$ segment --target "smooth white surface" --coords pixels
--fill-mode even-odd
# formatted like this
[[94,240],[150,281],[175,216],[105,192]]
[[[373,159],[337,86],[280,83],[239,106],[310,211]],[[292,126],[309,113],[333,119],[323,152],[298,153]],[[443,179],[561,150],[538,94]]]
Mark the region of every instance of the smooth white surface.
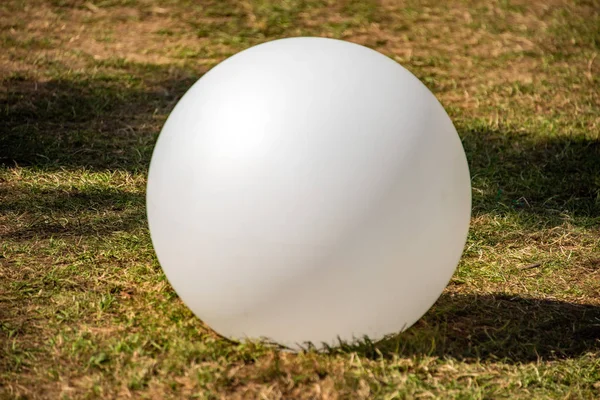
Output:
[[454,272],[465,243],[470,218],[471,194],[469,171],[462,145],[449,117],[430,91],[412,74],[386,56],[356,44],[324,38],[296,38],[273,41],[245,50],[219,64],[193,85],[176,106],[159,136],[150,167],[147,191],[147,210],[152,240],[160,263],[173,287],[191,311],[219,333],[232,338],[265,337],[293,348],[308,341],[317,345],[368,336],[374,340],[409,327],[421,317],[437,299]]

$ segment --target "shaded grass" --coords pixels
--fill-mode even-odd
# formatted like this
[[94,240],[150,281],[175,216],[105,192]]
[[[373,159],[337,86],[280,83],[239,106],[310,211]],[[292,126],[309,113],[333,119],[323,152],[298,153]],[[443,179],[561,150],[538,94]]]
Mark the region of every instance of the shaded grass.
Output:
[[[172,81],[153,83],[152,88],[147,88],[138,74],[121,76],[108,74],[98,77],[76,76],[39,83],[21,76],[13,77],[4,82],[10,87],[0,101],[4,112],[4,133],[0,141],[4,150],[1,161],[4,165],[30,165],[62,167],[84,166],[88,168],[124,168],[128,170],[145,169],[149,160],[159,125],[163,122],[167,107],[172,107],[185,88],[189,87],[193,81],[187,77]],[[134,66],[134,72],[145,71],[145,66]],[[160,71],[151,68],[150,73]],[[159,118],[154,117],[157,113],[161,113]]]
[[329,350],[333,353],[355,352],[369,358],[431,356],[461,360],[500,361],[511,363],[535,362],[543,360],[577,358],[587,353],[600,351],[600,344],[597,339],[600,335],[600,306],[582,305],[565,302],[506,295],[499,293],[494,295],[443,295],[425,317],[405,333],[393,336],[378,343],[371,343],[368,339],[358,344],[347,344]]

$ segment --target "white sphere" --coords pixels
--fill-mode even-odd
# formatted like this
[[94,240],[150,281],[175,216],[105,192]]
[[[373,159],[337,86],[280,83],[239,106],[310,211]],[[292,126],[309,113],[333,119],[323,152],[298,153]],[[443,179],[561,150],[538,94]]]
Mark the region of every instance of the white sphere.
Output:
[[464,247],[470,218],[471,198],[470,178],[464,150],[453,124],[436,98],[417,78],[394,61],[377,52],[356,44],[324,38],[295,38],[272,41],[247,49],[225,60],[196,82],[177,104],[163,128],[153,154],[148,178],[147,209],[152,240],[160,263],[170,283],[186,305],[216,332],[231,338],[266,338],[295,349],[309,342],[317,346],[368,337],[373,341],[411,326],[434,304],[453,274]]

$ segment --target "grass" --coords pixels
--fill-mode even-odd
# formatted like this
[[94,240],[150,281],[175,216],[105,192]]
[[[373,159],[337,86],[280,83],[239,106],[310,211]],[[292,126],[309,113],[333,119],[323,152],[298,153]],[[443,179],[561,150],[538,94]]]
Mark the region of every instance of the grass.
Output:
[[[598,0],[566,1],[403,1],[261,0],[231,1],[53,0],[7,1],[0,3],[0,298],[0,398],[323,398],[598,399],[600,395],[600,48]],[[378,343],[365,341],[321,352],[283,353],[260,343],[233,344],[215,335],[185,308],[164,278],[151,247],[145,217],[145,177],[154,142],[170,110],[188,87],[220,60],[247,47],[273,38],[302,35],[336,37],[373,47],[406,66],[436,94],[454,120],[466,150],[472,174],[473,214],[469,238],[458,270],[437,304],[412,328]]]

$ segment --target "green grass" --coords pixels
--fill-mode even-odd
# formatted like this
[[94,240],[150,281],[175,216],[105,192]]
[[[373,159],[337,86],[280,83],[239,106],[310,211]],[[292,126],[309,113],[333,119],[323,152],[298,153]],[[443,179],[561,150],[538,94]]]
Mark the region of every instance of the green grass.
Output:
[[[571,2],[513,1],[343,1],[144,1],[10,0],[0,3],[0,331],[0,398],[323,398],[598,399],[600,395],[600,67],[598,27],[600,4],[595,0]],[[285,353],[260,343],[234,344],[215,335],[182,304],[162,274],[150,242],[145,215],[145,176],[157,134],[175,103],[194,81],[226,56],[272,38],[300,35],[337,37],[371,46],[405,65],[432,90],[448,110],[462,138],[472,173],[473,211],[470,234],[458,269],[438,303],[412,328],[375,344],[368,340],[318,352]]]

